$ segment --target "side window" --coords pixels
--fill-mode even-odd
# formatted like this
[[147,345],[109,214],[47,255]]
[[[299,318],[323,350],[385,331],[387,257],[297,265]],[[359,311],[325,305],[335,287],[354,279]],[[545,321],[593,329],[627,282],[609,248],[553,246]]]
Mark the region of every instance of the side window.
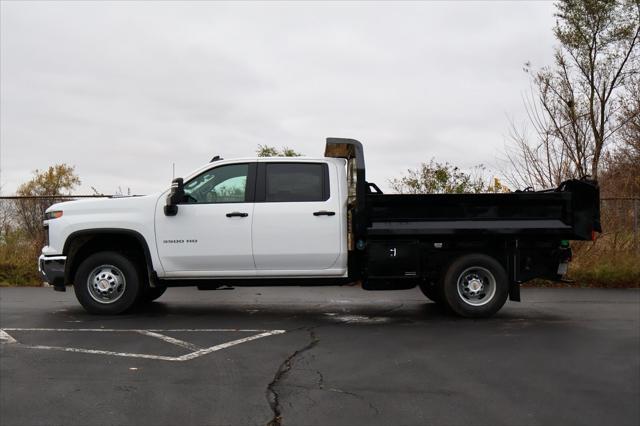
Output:
[[266,179],[265,202],[297,202],[324,201],[329,198],[328,169],[326,164],[300,163],[266,163]]
[[245,202],[247,190],[247,177],[249,173],[249,164],[233,164],[213,168],[197,176],[185,184],[186,203],[234,203]]

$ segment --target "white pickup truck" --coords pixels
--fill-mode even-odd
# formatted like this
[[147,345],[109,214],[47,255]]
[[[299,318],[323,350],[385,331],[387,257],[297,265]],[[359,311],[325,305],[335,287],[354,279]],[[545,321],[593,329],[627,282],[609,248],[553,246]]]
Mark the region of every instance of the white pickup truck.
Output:
[[519,300],[519,284],[535,277],[561,279],[571,255],[568,239],[589,239],[594,231],[599,231],[598,185],[589,181],[568,181],[554,191],[467,195],[383,195],[376,185],[366,182],[362,144],[354,140],[329,138],[323,158],[246,158],[227,160],[216,159],[182,179],[178,177],[166,191],[148,196],[73,201],[56,204],[47,209],[44,224],[49,237],[38,262],[43,278],[61,292],[71,283],[82,306],[91,313],[116,314],[161,296],[167,287],[193,285],[204,290],[223,286],[310,285],[337,285],[360,281],[364,289],[381,290],[420,287],[426,296],[461,315],[475,317],[489,316],[499,310],[508,298]]

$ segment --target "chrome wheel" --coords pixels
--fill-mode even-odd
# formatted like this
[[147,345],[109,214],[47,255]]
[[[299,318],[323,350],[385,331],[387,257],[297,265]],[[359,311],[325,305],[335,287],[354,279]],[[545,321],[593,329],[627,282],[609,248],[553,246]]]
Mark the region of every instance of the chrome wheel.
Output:
[[496,280],[493,274],[487,269],[480,267],[471,267],[464,270],[459,276],[457,282],[457,290],[460,297],[464,302],[472,306],[482,306],[490,302],[493,298],[496,292]]
[[126,288],[126,281],[124,275],[120,269],[112,265],[102,265],[93,269],[89,275],[87,281],[87,286],[90,296],[96,301],[102,304],[110,304],[115,302],[123,296]]

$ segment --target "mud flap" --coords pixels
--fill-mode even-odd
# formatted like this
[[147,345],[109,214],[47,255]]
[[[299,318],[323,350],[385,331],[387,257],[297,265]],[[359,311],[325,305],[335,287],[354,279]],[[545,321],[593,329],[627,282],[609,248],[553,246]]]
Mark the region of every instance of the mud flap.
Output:
[[519,302],[521,301],[520,294],[520,284],[516,283],[511,283],[509,291],[509,300],[511,301],[515,301]]

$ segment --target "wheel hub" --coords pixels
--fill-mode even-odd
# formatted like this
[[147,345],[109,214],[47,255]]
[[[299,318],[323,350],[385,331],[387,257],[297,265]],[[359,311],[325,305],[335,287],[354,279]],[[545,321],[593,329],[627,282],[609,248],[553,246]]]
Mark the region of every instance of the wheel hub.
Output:
[[126,282],[123,273],[116,267],[112,265],[103,265],[94,269],[89,276],[87,283],[87,287],[92,298],[97,301],[104,304],[112,303],[121,298],[124,293]]
[[108,280],[102,279],[103,280],[99,280],[97,284],[97,288],[101,291],[108,291],[111,287],[111,286]]
[[488,269],[478,266],[472,266],[463,271],[459,276],[457,287],[458,293],[462,301],[472,306],[481,306],[490,302],[493,298],[496,292],[496,281],[494,276]]
[[484,286],[481,280],[477,278],[474,278],[468,281],[468,288],[470,292],[470,293],[475,294],[479,293],[483,288]]

